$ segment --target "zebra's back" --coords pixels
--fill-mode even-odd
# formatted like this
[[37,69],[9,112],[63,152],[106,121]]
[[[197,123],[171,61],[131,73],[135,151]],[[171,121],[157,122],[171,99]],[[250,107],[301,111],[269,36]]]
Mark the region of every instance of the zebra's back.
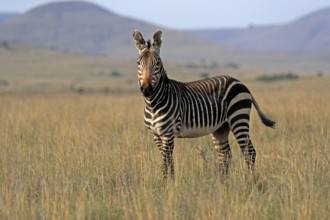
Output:
[[232,123],[233,117],[237,114],[249,114],[252,101],[252,96],[247,88],[239,81],[229,76],[216,76],[214,77],[186,83],[171,81],[177,88],[179,96],[181,118],[178,119],[175,131],[175,137],[197,137],[212,133],[220,128],[225,123]]

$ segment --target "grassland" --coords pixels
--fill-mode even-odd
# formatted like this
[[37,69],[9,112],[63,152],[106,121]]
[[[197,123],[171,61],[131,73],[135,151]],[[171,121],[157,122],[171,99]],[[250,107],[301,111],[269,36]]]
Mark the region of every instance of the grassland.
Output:
[[[231,136],[233,159],[230,174],[227,179],[221,180],[216,171],[216,159],[210,137],[176,140],[174,153],[176,173],[176,180],[163,186],[160,168],[160,155],[153,142],[151,134],[143,127],[143,100],[139,93],[134,89],[136,84],[126,84],[132,92],[122,94],[98,92],[79,93],[69,90],[73,78],[86,79],[78,85],[87,88],[103,88],[103,80],[118,86],[120,82],[127,83],[128,76],[114,80],[110,78],[95,79],[95,84],[91,83],[94,78],[88,73],[99,68],[107,69],[105,58],[94,59],[82,57],[83,61],[71,58],[66,68],[62,61],[51,69],[58,67],[62,71],[73,71],[60,77],[42,73],[42,69],[50,65],[48,60],[40,68],[15,65],[8,65],[0,71],[1,78],[9,81],[9,85],[1,87],[0,106],[0,219],[265,219],[330,219],[330,175],[329,164],[330,152],[329,148],[330,132],[330,77],[302,76],[297,81],[268,83],[259,83],[244,73],[242,77],[255,96],[263,110],[279,124],[275,130],[264,127],[257,116],[255,110],[252,111],[251,134],[257,153],[256,173],[252,177],[246,174],[246,167],[237,145]],[[53,87],[44,91],[38,83],[43,76]],[[41,78],[28,76],[25,85],[22,68],[30,75],[32,70]],[[180,70],[181,66],[174,65],[171,68]],[[18,74],[5,74],[11,71]],[[184,78],[179,74],[176,78]],[[51,76],[56,77],[52,82]]]

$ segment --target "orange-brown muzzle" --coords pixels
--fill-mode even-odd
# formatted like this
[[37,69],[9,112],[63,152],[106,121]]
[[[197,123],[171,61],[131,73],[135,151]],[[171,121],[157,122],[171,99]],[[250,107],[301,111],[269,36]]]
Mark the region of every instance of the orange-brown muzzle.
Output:
[[139,67],[138,69],[139,75],[140,89],[144,96],[150,96],[152,91],[152,87],[151,82],[152,71],[151,68],[145,68]]

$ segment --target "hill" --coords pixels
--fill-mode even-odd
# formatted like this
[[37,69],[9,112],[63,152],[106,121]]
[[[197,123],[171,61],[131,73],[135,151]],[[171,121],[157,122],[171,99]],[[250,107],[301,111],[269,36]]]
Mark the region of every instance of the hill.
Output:
[[[86,2],[64,2],[50,3],[33,9],[19,16],[4,22],[0,26],[0,39],[8,40],[56,49],[69,52],[92,55],[104,55],[120,57],[136,57],[136,52],[132,34],[135,29],[139,29],[144,34],[146,38],[150,38],[154,32],[158,27],[152,24],[118,15],[99,6]],[[199,59],[208,55],[214,56],[222,53],[223,49],[217,45],[183,32],[164,29],[164,33],[163,37],[166,44],[162,52],[170,57],[175,56],[173,59],[184,56],[188,59],[192,58]],[[204,50],[199,54],[194,54],[192,50],[192,45],[203,45]],[[176,48],[180,48],[179,54]]]
[[326,8],[312,13],[294,21],[283,25],[271,26],[264,27],[252,26],[246,29],[225,29],[203,30],[194,30],[189,32],[205,39],[233,48],[248,50],[259,51],[286,52],[301,52],[330,51],[330,8]]
[[0,23],[1,23],[7,20],[15,17],[19,15],[18,13],[0,13]]
[[[163,29],[163,45],[161,51],[163,60],[189,63],[193,66],[199,65],[250,66],[309,71],[326,71],[330,69],[330,58],[327,51],[322,49],[327,48],[328,38],[323,28],[319,28],[319,38],[311,36],[314,40],[314,46],[322,41],[324,46],[318,46],[323,50],[311,53],[297,53],[292,48],[293,53],[279,51],[270,53],[261,47],[259,52],[251,52],[247,50],[252,43],[243,40],[254,39],[260,47],[272,38],[274,30],[290,29],[292,25],[302,22],[299,26],[304,27],[305,21],[301,19],[286,26],[275,26],[251,28],[247,30],[235,29],[204,31],[199,31],[191,33],[160,27],[154,24],[122,16],[94,4],[79,1],[55,2],[39,6],[23,14],[4,20],[0,25],[0,38],[1,46],[5,47],[12,42],[49,48],[55,50],[78,54],[103,56],[115,58],[136,59],[137,53],[132,36],[133,31],[137,29],[141,31],[146,39],[151,38],[155,30],[159,28]],[[313,25],[321,19],[312,15],[315,21],[309,16],[305,18]],[[220,40],[228,47],[222,46]],[[324,23],[321,27],[328,25]]]

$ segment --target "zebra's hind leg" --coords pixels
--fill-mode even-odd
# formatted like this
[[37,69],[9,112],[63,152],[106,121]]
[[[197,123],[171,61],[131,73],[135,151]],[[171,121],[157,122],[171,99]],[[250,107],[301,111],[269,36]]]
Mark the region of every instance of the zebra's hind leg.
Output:
[[212,134],[212,139],[219,161],[220,174],[223,176],[228,174],[229,167],[232,156],[231,150],[230,147],[228,140],[228,136],[230,131],[228,124],[227,123],[223,125],[218,129],[218,130],[213,133]]
[[234,133],[235,137],[244,156],[248,168],[253,174],[254,168],[256,157],[256,152],[250,139],[250,137],[248,132],[249,131],[245,132],[239,133],[241,132],[236,132]]
[[229,122],[230,128],[236,139],[240,148],[242,153],[243,153],[247,166],[251,172],[252,173],[253,173],[256,156],[256,152],[254,148],[250,139],[249,132],[250,114],[251,106],[251,102],[244,102],[240,101],[242,102],[238,102],[231,107],[231,109],[227,110],[233,113],[229,115]]
[[170,176],[171,180],[174,180],[174,173],[175,175],[174,166],[173,154],[174,142],[174,136],[172,135],[168,136],[170,137],[165,136],[165,137],[154,136],[154,139],[157,146],[161,153],[162,157],[162,164],[163,180],[164,182],[167,180],[168,176],[168,171],[170,172]]

